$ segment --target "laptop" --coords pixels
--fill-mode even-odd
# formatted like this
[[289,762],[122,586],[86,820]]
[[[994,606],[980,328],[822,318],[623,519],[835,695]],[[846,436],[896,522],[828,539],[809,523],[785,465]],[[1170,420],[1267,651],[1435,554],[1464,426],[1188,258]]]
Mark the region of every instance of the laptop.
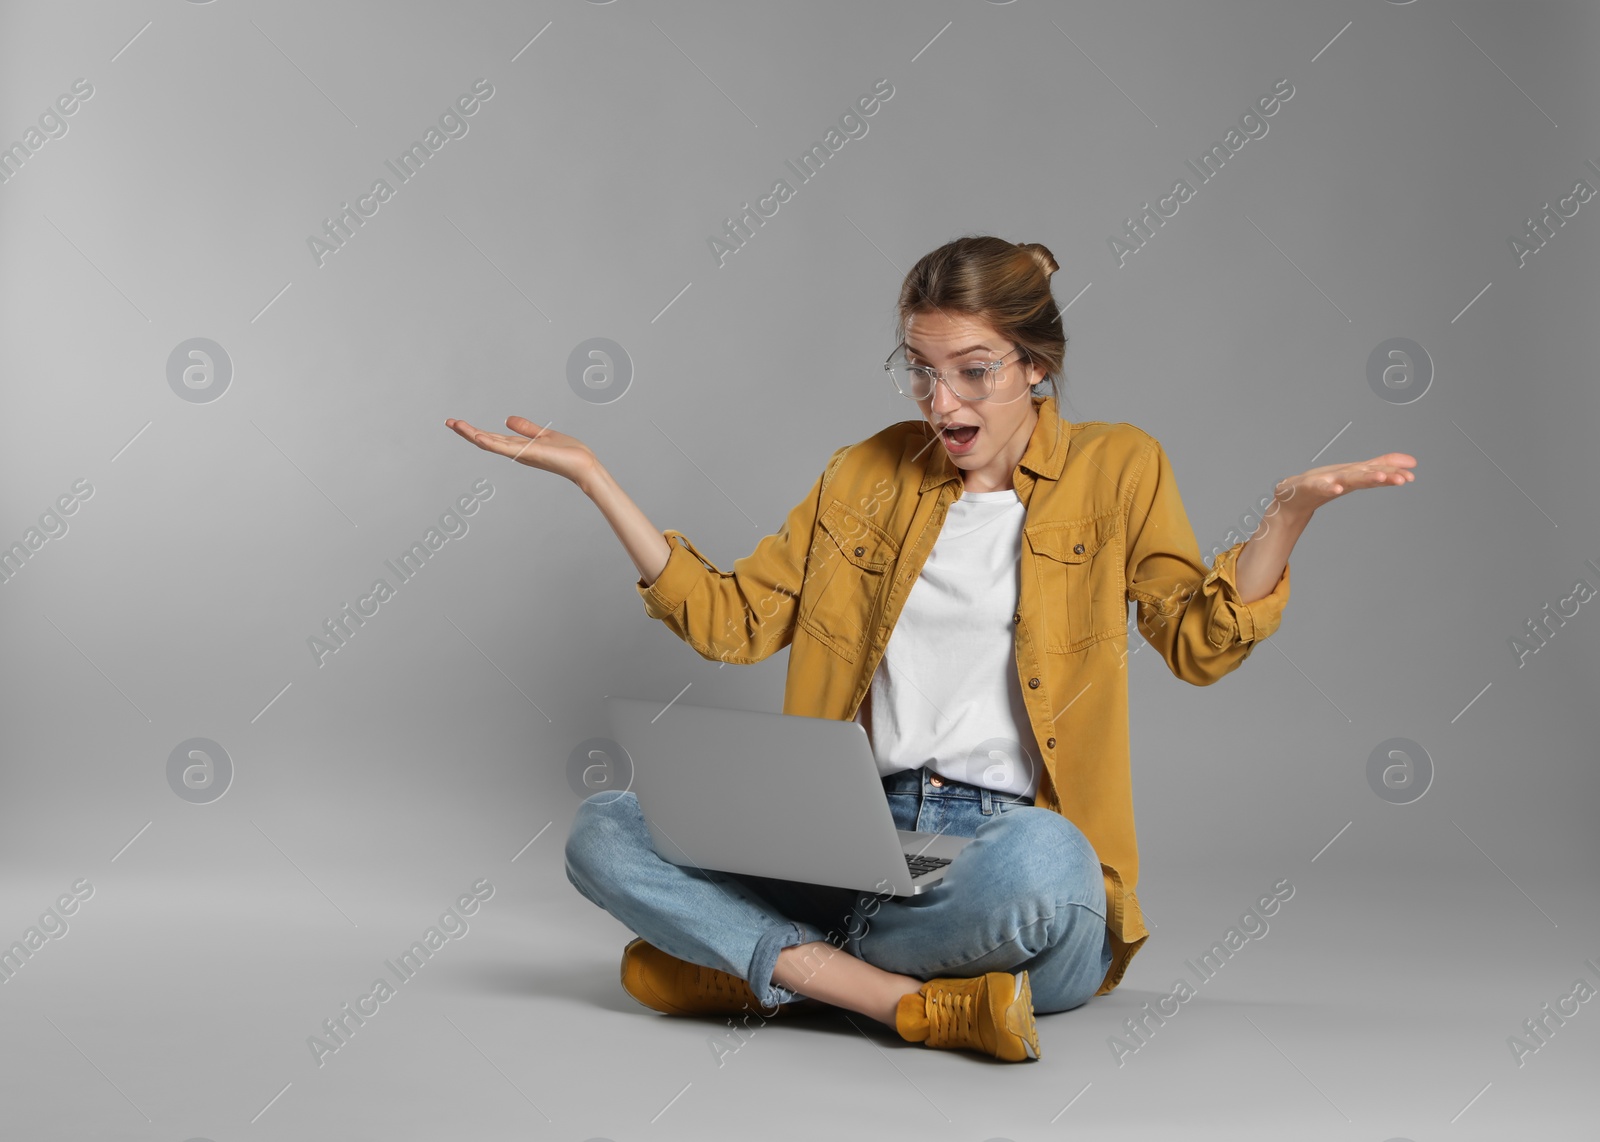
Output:
[[900,896],[917,895],[941,881],[948,863],[974,838],[896,829],[865,728],[857,722],[614,696],[604,699],[613,738],[626,753],[635,794],[658,855],[673,864]]

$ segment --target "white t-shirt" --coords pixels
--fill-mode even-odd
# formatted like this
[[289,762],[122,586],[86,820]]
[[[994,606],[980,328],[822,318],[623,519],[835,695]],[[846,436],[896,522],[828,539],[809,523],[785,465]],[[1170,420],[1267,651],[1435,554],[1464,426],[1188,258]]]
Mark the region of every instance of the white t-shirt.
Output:
[[1014,795],[1035,797],[1039,782],[1039,753],[1023,699],[1014,656],[1023,521],[1027,512],[1014,489],[988,492],[963,491],[950,505],[936,541],[906,600],[856,720],[867,729],[881,776],[926,765],[944,777]]

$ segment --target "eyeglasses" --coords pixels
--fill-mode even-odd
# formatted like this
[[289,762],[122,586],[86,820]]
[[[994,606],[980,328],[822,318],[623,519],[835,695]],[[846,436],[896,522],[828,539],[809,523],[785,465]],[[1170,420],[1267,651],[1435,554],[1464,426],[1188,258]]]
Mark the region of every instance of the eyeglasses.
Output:
[[936,381],[943,381],[957,398],[968,402],[985,400],[992,394],[996,376],[1004,366],[1004,358],[1023,351],[1019,346],[998,360],[983,362],[968,362],[956,368],[953,376],[947,376],[945,370],[936,370],[929,366],[911,363],[903,351],[903,341],[890,355],[883,366],[900,394],[914,400],[925,400],[932,396]]

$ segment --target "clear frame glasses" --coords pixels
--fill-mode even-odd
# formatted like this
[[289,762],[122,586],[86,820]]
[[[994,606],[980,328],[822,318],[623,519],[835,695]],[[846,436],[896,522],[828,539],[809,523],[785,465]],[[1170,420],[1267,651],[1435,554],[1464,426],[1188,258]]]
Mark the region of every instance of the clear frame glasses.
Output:
[[906,356],[904,341],[890,355],[883,366],[900,395],[919,401],[932,397],[935,384],[942,380],[958,399],[971,402],[988,399],[992,394],[997,374],[1005,367],[1005,358],[1023,350],[1015,348],[998,360],[967,362],[951,370],[938,370],[926,365],[912,363]]

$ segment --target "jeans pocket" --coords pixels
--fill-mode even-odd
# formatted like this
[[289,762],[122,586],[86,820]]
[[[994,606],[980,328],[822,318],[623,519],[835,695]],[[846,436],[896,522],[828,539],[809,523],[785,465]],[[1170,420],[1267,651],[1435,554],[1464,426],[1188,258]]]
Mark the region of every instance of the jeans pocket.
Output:
[[887,792],[886,799],[896,828],[903,831],[914,831],[919,808],[920,794],[913,792]]

